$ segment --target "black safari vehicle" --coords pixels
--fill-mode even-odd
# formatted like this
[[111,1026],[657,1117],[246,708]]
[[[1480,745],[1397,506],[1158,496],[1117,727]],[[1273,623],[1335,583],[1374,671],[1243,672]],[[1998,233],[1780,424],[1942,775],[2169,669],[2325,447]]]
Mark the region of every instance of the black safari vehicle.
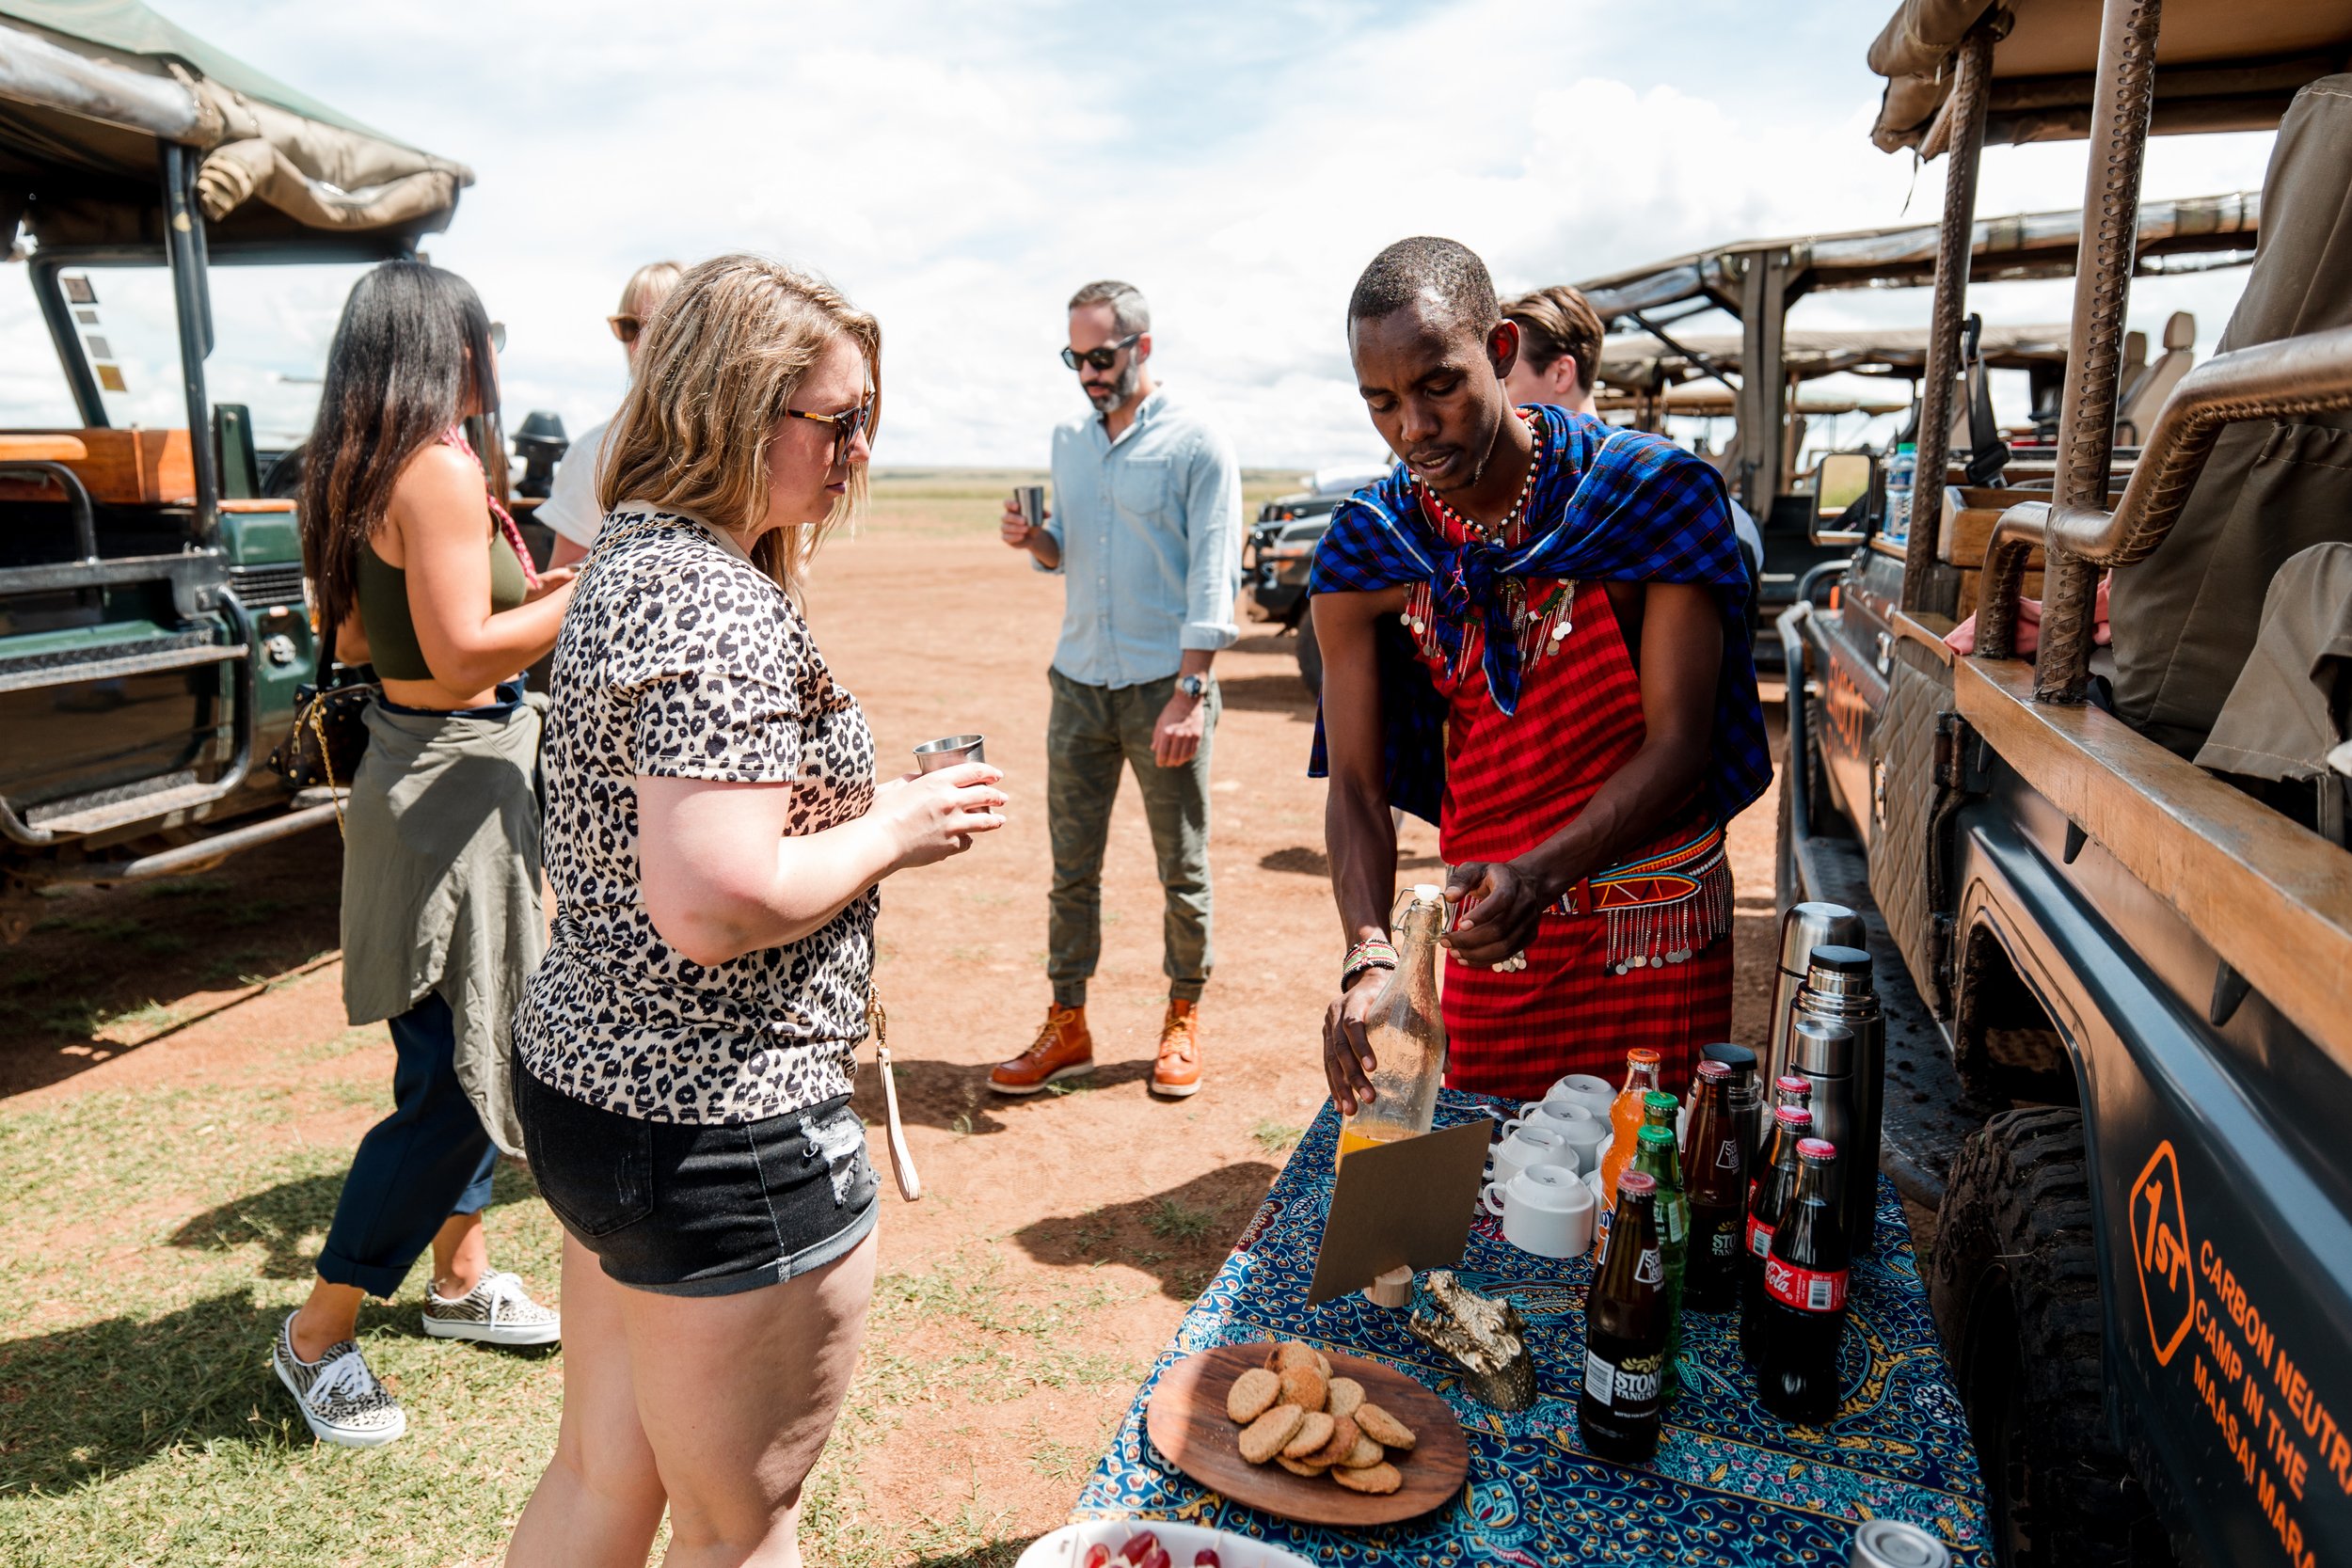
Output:
[[[288,726],[295,686],[310,675],[314,645],[292,502],[268,494],[271,461],[298,433],[258,431],[255,405],[212,400],[206,365],[215,347],[216,269],[275,262],[293,269],[237,297],[282,312],[294,276],[414,255],[418,236],[445,228],[470,171],[383,136],[215,50],[131,0],[101,5],[8,0],[0,6],[0,235],[51,339],[7,342],[8,357],[30,368],[54,351],[71,420],[44,429],[0,428],[0,936],[22,934],[40,883],[126,881],[197,869],[239,849],[333,820],[332,800],[298,800],[260,764]],[[316,377],[312,361],[256,379],[277,400]],[[327,323],[349,277],[311,290]]]
[[[2352,745],[2352,0],[1905,0],[1868,54],[1887,84],[1874,139],[1947,162],[1910,528],[1861,540],[1842,568],[1779,618],[1791,673],[1780,895],[1852,905],[1870,928],[1891,1014],[1966,1090],[1933,1107],[1950,1145],[1913,1144],[1943,1196],[1929,1288],[1985,1468],[2003,1561],[2042,1565],[2352,1563],[2352,853],[2345,848]],[[1986,143],[2089,139],[2074,305],[2052,442],[1972,462],[1953,437],[1979,159]],[[2184,374],[2143,422],[2128,417],[2127,312],[2134,277],[2153,270],[2137,230],[2144,140],[2152,133],[2276,130],[2252,256],[2246,289],[2213,357]],[[2041,595],[2037,650],[2020,657],[2020,592]],[[1946,641],[1974,608],[1974,653]]]

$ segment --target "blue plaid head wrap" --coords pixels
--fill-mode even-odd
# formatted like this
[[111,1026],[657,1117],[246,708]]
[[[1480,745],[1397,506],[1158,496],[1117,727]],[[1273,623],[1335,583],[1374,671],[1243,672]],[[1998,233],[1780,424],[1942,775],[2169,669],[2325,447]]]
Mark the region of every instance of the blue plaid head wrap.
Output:
[[[1518,641],[1502,584],[1506,578],[1586,581],[1647,580],[1714,586],[1725,624],[1707,786],[1717,817],[1726,821],[1760,796],[1770,783],[1772,767],[1745,622],[1750,578],[1738,546],[1722,479],[1712,467],[1658,435],[1613,428],[1594,417],[1543,404],[1534,411],[1539,473],[1528,503],[1529,537],[1517,547],[1479,539],[1454,546],[1424,515],[1406,467],[1342,502],[1312,557],[1309,593],[1368,592],[1425,581],[1431,588],[1435,637],[1448,657],[1458,657],[1473,618],[1486,629],[1482,666],[1495,702],[1505,715],[1516,712],[1523,675]],[[1385,622],[1376,631],[1391,803],[1435,823],[1444,786],[1443,727],[1448,707],[1401,627]],[[1319,710],[1309,774],[1327,777],[1326,742]]]

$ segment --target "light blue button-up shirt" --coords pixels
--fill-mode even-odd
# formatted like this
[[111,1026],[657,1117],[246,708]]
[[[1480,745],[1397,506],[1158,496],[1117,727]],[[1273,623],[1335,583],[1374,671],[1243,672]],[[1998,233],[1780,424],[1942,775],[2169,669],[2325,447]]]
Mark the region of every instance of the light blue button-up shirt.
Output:
[[1153,390],[1118,441],[1109,440],[1101,416],[1092,412],[1056,428],[1052,448],[1052,514],[1044,527],[1061,551],[1057,572],[1067,578],[1066,614],[1053,666],[1070,680],[1120,689],[1175,674],[1184,649],[1221,650],[1235,641],[1242,531],[1240,471],[1224,434],[1162,389]]

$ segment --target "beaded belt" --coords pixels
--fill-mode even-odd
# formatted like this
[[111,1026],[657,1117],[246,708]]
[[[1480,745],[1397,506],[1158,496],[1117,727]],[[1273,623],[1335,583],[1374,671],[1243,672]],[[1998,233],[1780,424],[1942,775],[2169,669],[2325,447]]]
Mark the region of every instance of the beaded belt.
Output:
[[1607,918],[1606,960],[1613,974],[1624,974],[1634,969],[1686,961],[1704,946],[1730,930],[1732,892],[1723,823],[1713,823],[1693,838],[1664,851],[1589,876],[1567,891],[1547,912],[1570,916],[1596,914]]

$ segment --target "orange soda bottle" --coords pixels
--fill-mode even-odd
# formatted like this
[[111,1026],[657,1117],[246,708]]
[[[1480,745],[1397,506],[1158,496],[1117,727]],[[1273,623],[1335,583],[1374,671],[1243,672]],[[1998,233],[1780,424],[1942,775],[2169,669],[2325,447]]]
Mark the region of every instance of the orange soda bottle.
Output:
[[1648,1047],[1629,1050],[1624,1085],[1612,1105],[1613,1138],[1601,1164],[1601,1187],[1606,1200],[1613,1202],[1618,1175],[1632,1162],[1638,1148],[1638,1132],[1645,1117],[1645,1095],[1660,1088],[1661,1053]]

